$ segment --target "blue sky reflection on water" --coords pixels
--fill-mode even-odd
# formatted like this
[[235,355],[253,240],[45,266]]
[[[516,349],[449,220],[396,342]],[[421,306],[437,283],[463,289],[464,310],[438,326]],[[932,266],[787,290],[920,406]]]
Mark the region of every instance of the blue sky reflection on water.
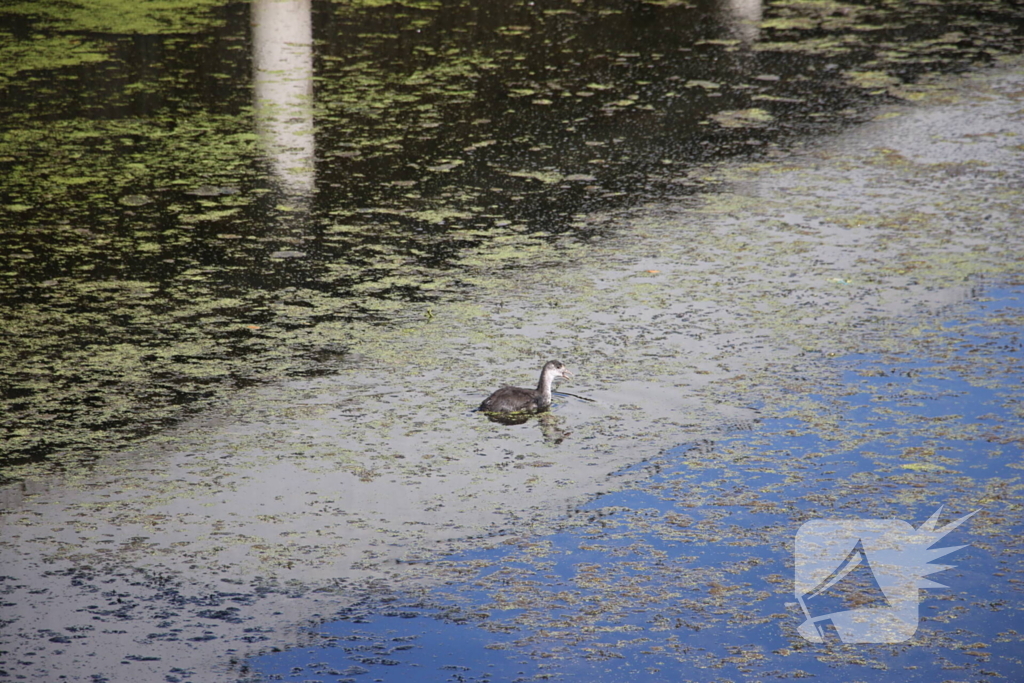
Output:
[[[1021,520],[1019,515],[1024,369],[1020,327],[1024,286],[1011,285],[992,289],[952,313],[952,320],[915,333],[899,351],[839,358],[839,381],[812,401],[831,406],[829,419],[816,426],[797,410],[711,443],[681,445],[644,464],[651,476],[584,504],[559,532],[444,558],[459,579],[430,594],[369,600],[319,629],[321,646],[271,654],[249,661],[257,680],[506,681],[518,680],[671,681],[767,680],[787,679],[901,681],[1022,680]],[[921,590],[920,630],[908,643],[885,645],[811,644],[796,634],[803,617],[793,598],[793,538],[802,521],[819,518],[897,518],[917,527],[943,504],[942,524],[978,508],[982,512],[936,546],[970,545],[939,561],[954,567],[930,577],[949,588]]]

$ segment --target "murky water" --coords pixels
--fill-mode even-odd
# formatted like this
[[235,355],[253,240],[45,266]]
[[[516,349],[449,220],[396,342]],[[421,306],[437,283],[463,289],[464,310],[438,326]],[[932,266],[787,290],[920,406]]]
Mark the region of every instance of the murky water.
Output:
[[[444,662],[480,678],[489,664],[506,676],[495,642],[528,674],[582,672],[609,677],[698,662],[685,648],[705,647],[703,666],[771,678],[777,658],[797,651],[794,614],[777,615],[770,601],[792,593],[788,548],[762,557],[754,552],[821,508],[893,516],[919,524],[938,506],[983,510],[957,538],[993,537],[999,514],[1015,529],[1011,454],[1019,351],[996,315],[970,329],[1002,331],[990,346],[955,328],[956,348],[928,326],[932,320],[963,321],[974,301],[1002,282],[1012,303],[1021,261],[1021,91],[1018,8],[1010,3],[875,6],[789,2],[468,5],[209,2],[201,5],[39,4],[8,7],[0,141],[3,339],[1,349],[3,466],[1,671],[24,680],[226,680],[285,665],[248,658],[260,651],[319,641],[304,625],[343,614],[340,630],[376,652],[378,631],[349,627],[355,617],[382,625],[388,595],[406,612],[445,618],[410,620],[413,649],[375,655],[408,665],[426,638],[473,640]],[[469,410],[503,381],[528,385],[547,359],[563,359],[578,376],[549,416],[514,426],[496,425]],[[1005,446],[962,476],[946,447],[975,429]],[[910,355],[934,360],[936,385],[911,371],[907,396],[881,396],[881,382]],[[936,630],[906,649],[903,661],[970,644]],[[1010,398],[990,410],[947,413],[953,395]],[[803,648],[800,666],[847,665],[855,654]],[[940,396],[930,419],[892,409],[929,390]],[[726,651],[721,631],[780,647]],[[639,640],[662,628],[694,640],[651,640],[657,664]],[[995,653],[1014,635],[976,628]],[[870,376],[839,380],[836,357]],[[974,610],[957,610],[954,624],[975,629]],[[362,666],[324,654],[325,670]],[[1019,575],[1009,568],[993,584],[1012,585]]]

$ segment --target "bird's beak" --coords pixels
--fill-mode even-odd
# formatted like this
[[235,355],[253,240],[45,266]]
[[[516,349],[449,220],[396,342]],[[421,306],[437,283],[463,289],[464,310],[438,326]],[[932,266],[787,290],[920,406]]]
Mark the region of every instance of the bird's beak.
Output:
[[567,370],[563,370],[562,375],[564,378],[568,379],[572,379],[573,377],[572,373],[566,369]]

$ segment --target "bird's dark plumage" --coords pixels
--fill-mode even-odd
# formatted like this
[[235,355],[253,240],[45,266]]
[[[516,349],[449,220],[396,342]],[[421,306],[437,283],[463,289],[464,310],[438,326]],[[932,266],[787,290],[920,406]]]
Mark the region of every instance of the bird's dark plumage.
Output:
[[551,403],[551,387],[555,378],[572,378],[571,374],[560,361],[549,361],[542,370],[538,386],[534,389],[506,386],[497,390],[481,403],[479,410],[483,412],[494,413],[535,413],[547,410]]

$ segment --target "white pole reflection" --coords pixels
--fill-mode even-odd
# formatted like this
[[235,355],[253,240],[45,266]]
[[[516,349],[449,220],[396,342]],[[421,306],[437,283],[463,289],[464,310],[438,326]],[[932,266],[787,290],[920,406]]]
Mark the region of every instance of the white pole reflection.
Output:
[[723,21],[735,38],[748,45],[758,40],[760,24],[763,16],[763,0],[721,0],[721,12]]
[[294,195],[307,196],[312,194],[315,185],[314,166],[314,136],[312,107],[313,77],[311,0],[254,0],[251,6],[256,129],[275,176],[284,191]]

